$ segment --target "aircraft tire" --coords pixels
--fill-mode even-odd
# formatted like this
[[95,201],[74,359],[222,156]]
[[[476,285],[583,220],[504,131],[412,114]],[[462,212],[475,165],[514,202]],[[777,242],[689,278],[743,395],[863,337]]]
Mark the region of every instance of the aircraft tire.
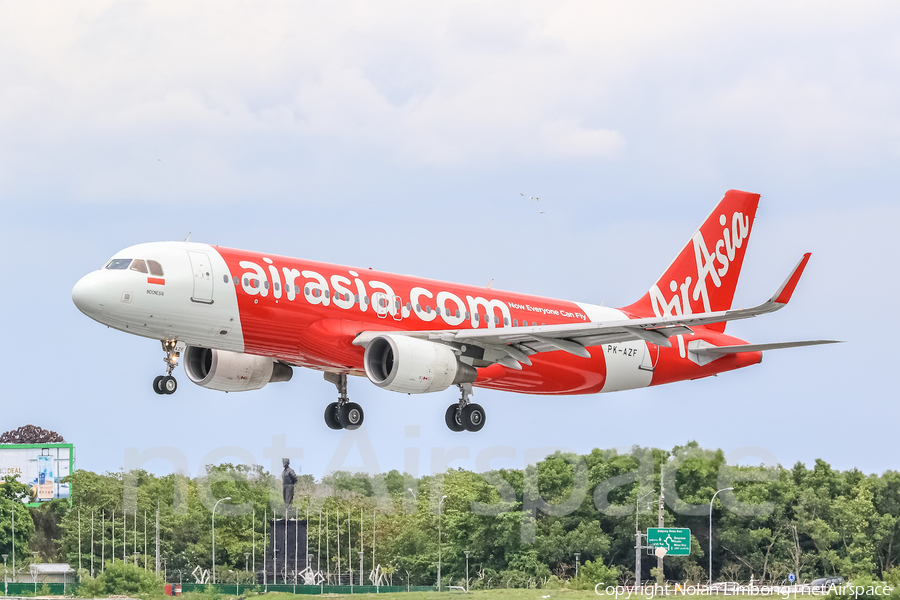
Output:
[[177,389],[177,382],[175,378],[171,376],[164,376],[158,385],[164,394],[173,394]]
[[164,376],[156,376],[153,381],[153,389],[156,394],[162,395],[165,393],[161,386],[161,382],[164,378]]
[[364,412],[360,405],[352,402],[348,402],[341,407],[338,417],[338,420],[343,429],[350,430],[358,429],[362,424],[364,420]]
[[333,430],[340,430],[342,427],[338,420],[338,402],[333,402],[326,407],[324,415],[326,425]]
[[455,403],[449,406],[445,414],[445,422],[450,431],[459,432],[466,430],[462,423],[458,404]]
[[464,427],[467,431],[474,432],[480,431],[483,427],[485,422],[485,413],[483,408],[479,404],[471,403],[462,408],[460,419]]

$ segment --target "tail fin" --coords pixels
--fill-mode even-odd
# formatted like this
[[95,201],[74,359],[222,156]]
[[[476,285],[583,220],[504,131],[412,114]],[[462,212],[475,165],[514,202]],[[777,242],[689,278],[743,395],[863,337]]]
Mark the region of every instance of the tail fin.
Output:
[[[730,189],[660,278],[640,300],[622,310],[638,317],[681,315],[728,310],[731,306],[759,201],[759,195]],[[708,326],[712,329],[724,331],[725,322]]]

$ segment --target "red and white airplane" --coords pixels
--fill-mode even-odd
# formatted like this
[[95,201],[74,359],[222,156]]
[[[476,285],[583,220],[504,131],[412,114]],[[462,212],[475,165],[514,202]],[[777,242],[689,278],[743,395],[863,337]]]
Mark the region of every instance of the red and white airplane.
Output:
[[727,322],[776,311],[787,304],[811,255],[806,254],[771,299],[753,308],[731,310],[731,306],[760,195],[730,190],[656,283],[636,302],[620,309],[188,242],[161,242],[136,245],[118,252],[104,267],[83,277],[72,290],[73,303],[93,320],[125,332],[162,341],[167,371],[153,381],[154,392],[171,395],[177,387],[172,373],[182,352],[188,379],[203,387],[228,392],[260,389],[268,383],[290,380],[294,365],[320,370],[338,389],[339,400],[326,406],[325,422],[332,429],[356,429],[363,423],[363,409],[347,397],[347,375],[365,376],[377,386],[403,394],[439,392],[453,385],[460,387],[462,397],[446,410],[445,421],[452,431],[479,431],[486,421],[483,407],[469,401],[473,386],[523,393],[553,395],[610,392],[705,377],[759,363],[765,350],[834,342],[830,340],[752,344],[723,333]]

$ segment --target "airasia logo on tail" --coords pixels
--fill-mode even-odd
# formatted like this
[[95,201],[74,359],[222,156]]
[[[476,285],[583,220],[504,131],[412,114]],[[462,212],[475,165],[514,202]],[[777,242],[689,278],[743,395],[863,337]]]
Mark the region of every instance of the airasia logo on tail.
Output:
[[[681,282],[674,278],[669,281],[670,298],[654,283],[649,293],[654,314],[658,317],[679,316],[694,314],[692,302],[702,301],[702,312],[711,312],[708,283],[709,279],[716,288],[720,288],[738,249],[742,247],[750,232],[750,217],[740,212],[733,212],[731,220],[731,229],[727,227],[728,220],[725,214],[719,216],[719,225],[723,227],[721,236],[712,247],[708,246],[701,229],[694,234],[692,240],[696,269],[690,274],[684,274]],[[684,271],[690,271],[690,267],[680,264],[684,252],[673,266],[673,270],[678,271],[680,266]],[[681,277],[683,273],[673,273],[675,277]]]

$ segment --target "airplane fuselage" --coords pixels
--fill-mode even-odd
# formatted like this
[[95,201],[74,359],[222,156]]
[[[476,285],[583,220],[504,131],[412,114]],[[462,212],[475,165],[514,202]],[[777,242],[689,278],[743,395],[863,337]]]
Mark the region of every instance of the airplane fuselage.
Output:
[[[619,321],[636,317],[619,309],[325,263],[188,242],[160,242],[134,245],[116,254],[106,267],[85,276],[72,291],[77,308],[97,321],[115,329],[157,340],[175,340],[190,346],[270,357],[282,363],[330,372],[365,376],[364,348],[353,343],[361,332],[439,332],[487,329],[513,333],[518,328]],[[584,394],[625,390],[709,376],[760,362],[762,352],[743,352],[708,361],[690,352],[695,345],[732,346],[747,342],[703,326],[673,337],[671,348],[636,339],[589,347],[589,358],[560,350],[530,355],[531,364],[518,369],[498,364],[480,348],[463,348],[460,359],[478,368],[474,386],[532,394]]]

